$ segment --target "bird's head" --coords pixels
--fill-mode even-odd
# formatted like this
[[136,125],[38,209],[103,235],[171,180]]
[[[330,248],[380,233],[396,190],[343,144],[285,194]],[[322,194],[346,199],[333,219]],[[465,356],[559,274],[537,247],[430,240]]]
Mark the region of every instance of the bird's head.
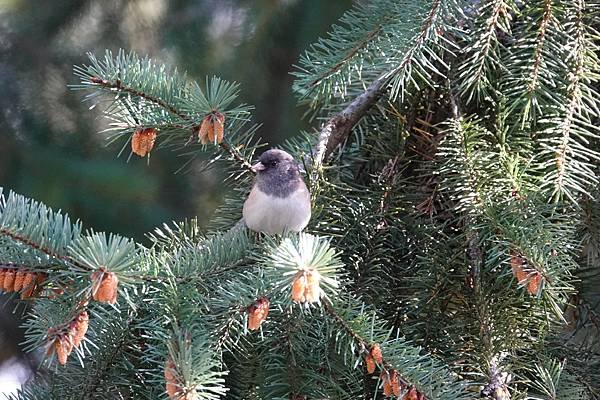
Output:
[[259,176],[265,176],[288,175],[288,174],[295,175],[298,173],[298,166],[296,162],[290,154],[282,150],[274,149],[270,149],[261,154],[258,162],[252,166],[252,170]]

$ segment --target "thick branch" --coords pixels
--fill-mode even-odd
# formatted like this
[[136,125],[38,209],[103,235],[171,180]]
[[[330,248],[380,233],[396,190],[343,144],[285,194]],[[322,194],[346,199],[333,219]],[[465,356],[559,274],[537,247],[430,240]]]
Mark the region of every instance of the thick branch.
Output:
[[316,170],[329,156],[347,137],[354,126],[380,98],[390,79],[387,73],[382,75],[369,85],[363,93],[358,96],[343,110],[338,114],[329,119],[320,132],[318,141],[313,150],[313,166]]
[[348,136],[351,130],[358,122],[381,97],[385,88],[397,72],[406,67],[412,61],[412,57],[417,49],[421,46],[427,37],[427,33],[433,25],[435,17],[440,7],[440,0],[433,1],[432,7],[427,17],[423,22],[419,34],[415,39],[414,45],[408,50],[404,58],[398,67],[390,72],[386,72],[381,75],[374,81],[342,111],[338,114],[329,119],[320,132],[318,141],[312,151],[313,157],[313,169],[317,170],[320,166],[329,156]]

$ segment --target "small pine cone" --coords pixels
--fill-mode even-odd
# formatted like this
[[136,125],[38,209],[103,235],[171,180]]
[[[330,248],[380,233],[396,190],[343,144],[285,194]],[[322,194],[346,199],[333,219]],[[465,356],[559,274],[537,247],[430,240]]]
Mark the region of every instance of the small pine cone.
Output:
[[390,375],[388,371],[382,371],[381,375],[381,379],[383,383],[383,390],[384,396],[389,397],[391,397],[393,391],[390,379]]
[[41,289],[42,285],[45,280],[47,275],[43,273],[27,272],[25,276],[23,282],[21,292],[21,299],[24,299],[36,296]]
[[306,289],[307,285],[306,271],[299,271],[296,275],[292,283],[292,292],[291,296],[293,301],[302,303],[306,301],[305,294]]
[[28,289],[35,284],[37,278],[37,274],[33,272],[26,272],[23,281],[22,286],[22,290],[24,290]]
[[0,290],[3,290],[3,286],[7,270],[5,269],[0,269]]
[[519,284],[522,284],[527,281],[528,274],[525,270],[521,270],[517,272],[516,277],[517,280]]
[[296,275],[292,283],[292,300],[300,303],[307,302],[313,303],[319,301],[321,291],[319,283],[321,278],[320,274],[314,270],[307,271],[305,270],[301,270]]
[[395,370],[391,370],[390,373],[390,382],[392,389],[393,394],[397,397],[401,396],[400,395],[400,390],[399,375],[397,371]]
[[381,364],[383,363],[383,359],[381,350],[380,345],[376,343],[371,346],[370,353],[371,357],[373,358],[376,363]]
[[319,301],[321,291],[319,283],[321,278],[320,274],[317,271],[313,270],[307,272],[306,276],[307,286],[306,284],[305,297],[307,302],[313,303]]
[[74,348],[78,346],[80,344],[77,341],[76,337],[77,333],[77,318],[76,318],[70,322],[68,332],[67,334],[70,339],[72,343],[72,347]]
[[177,378],[176,368],[175,364],[169,356],[165,365],[164,370],[164,374],[166,385],[166,391],[170,399],[179,399],[178,393],[180,392],[179,384]]
[[10,269],[6,271],[3,286],[4,291],[7,292],[12,292],[14,289],[14,284],[16,273],[14,269]]
[[419,394],[414,386],[413,385],[403,397],[403,400],[418,400],[418,398]]
[[56,353],[59,364],[64,365],[65,365],[67,361],[68,355],[71,351],[68,351],[68,344],[64,339],[63,341],[63,337],[59,337],[59,338],[54,339],[54,350]]
[[201,144],[206,144],[211,143],[214,139],[214,126],[211,114],[207,114],[203,119],[199,128],[198,133],[198,139]]
[[375,372],[376,366],[375,362],[372,356],[370,355],[366,355],[364,358],[368,374],[371,374]]
[[213,141],[218,144],[222,142],[223,141],[224,131],[224,126],[225,116],[219,112],[215,112],[214,114],[213,121],[213,130],[214,134],[212,140],[210,141]]
[[524,268],[526,261],[521,254],[514,251],[510,252],[511,257],[511,261],[510,261],[512,269],[513,274],[516,278],[519,284],[527,279],[527,273]]
[[92,283],[92,295],[94,300],[101,302],[112,304],[116,302],[118,291],[118,276],[113,272],[109,272],[100,270],[93,273],[91,277]]
[[248,321],[248,327],[250,330],[254,330],[258,329],[264,320],[266,320],[269,310],[269,300],[265,297],[260,297],[254,304],[250,306],[248,310],[249,314]]
[[256,316],[255,318],[256,306],[253,304],[246,308],[246,312],[248,313],[248,329],[253,330],[257,329],[260,325],[259,321],[258,323]]
[[542,278],[541,274],[537,271],[532,274],[528,283],[528,290],[531,295],[536,296],[539,292],[541,288]]
[[17,292],[21,291],[23,287],[24,280],[26,273],[24,270],[20,269],[16,272],[14,284],[14,291]]
[[134,133],[131,140],[131,144],[132,152],[142,157],[146,157],[146,154],[150,153],[154,146],[157,134],[156,130],[153,128],[138,128]]
[[71,334],[73,342],[74,347],[78,347],[80,345],[84,338],[88,328],[89,318],[87,311],[82,311],[78,316],[74,322],[73,320],[73,329],[71,330]]
[[213,111],[204,117],[198,131],[198,139],[201,144],[206,144],[211,143],[218,144],[223,141],[225,116],[223,114],[216,111]]

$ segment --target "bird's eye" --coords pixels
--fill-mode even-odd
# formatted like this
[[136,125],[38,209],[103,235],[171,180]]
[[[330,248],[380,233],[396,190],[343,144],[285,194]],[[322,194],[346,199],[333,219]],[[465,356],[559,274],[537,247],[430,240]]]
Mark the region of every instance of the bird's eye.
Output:
[[275,167],[277,165],[277,161],[271,161],[270,164],[270,166]]

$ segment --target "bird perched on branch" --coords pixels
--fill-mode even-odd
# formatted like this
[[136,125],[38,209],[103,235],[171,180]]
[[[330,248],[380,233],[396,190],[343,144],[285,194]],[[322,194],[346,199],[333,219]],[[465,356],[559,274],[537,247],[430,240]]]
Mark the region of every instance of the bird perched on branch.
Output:
[[299,171],[298,165],[291,155],[284,151],[276,149],[271,149],[260,155],[259,162],[252,166],[252,170],[257,174],[250,193],[243,207],[243,216],[246,226],[253,231],[271,234],[280,234],[286,231],[294,231],[298,232],[305,228],[311,218],[311,209],[310,194]]

